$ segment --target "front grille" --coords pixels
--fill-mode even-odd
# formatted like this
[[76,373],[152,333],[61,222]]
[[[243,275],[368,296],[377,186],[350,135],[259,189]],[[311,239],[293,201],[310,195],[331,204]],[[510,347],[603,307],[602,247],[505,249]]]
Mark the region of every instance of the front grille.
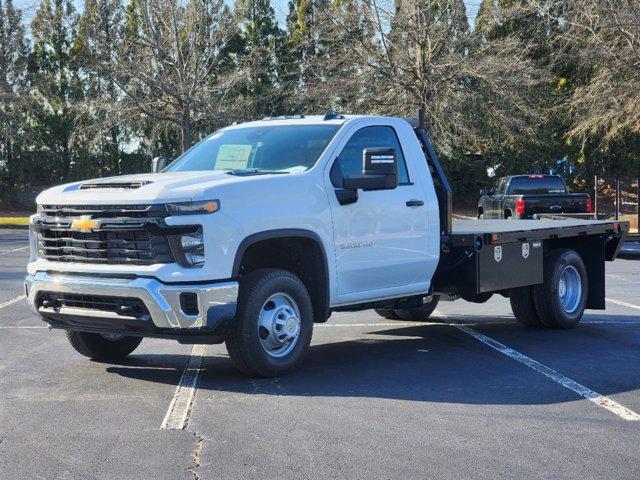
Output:
[[149,312],[143,301],[137,298],[129,298],[79,294],[74,294],[47,292],[41,292],[36,302],[38,307],[50,308],[56,310],[62,308],[68,308],[83,309],[115,313],[126,316],[140,318],[149,316]]
[[71,230],[69,225],[42,223],[38,232],[38,246],[40,256],[50,261],[63,262],[97,263],[110,264],[128,264],[147,265],[159,263],[173,263],[174,259],[167,236],[154,234],[144,228],[144,224],[128,227],[109,228],[107,227],[86,233]]
[[48,217],[68,218],[69,217],[79,217],[83,215],[90,215],[94,218],[160,218],[168,216],[165,206],[160,204],[150,205],[63,205],[44,204],[41,208],[41,213]]

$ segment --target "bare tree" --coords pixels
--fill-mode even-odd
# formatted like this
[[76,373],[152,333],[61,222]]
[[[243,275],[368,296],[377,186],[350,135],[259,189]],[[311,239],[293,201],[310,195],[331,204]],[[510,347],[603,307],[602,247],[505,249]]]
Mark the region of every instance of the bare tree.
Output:
[[[527,59],[527,46],[516,36],[508,36],[496,42],[470,31],[463,0],[351,0],[350,13],[356,15],[366,34],[354,37],[344,53],[349,59],[347,63],[357,65],[361,76],[368,77],[362,84],[372,99],[370,109],[389,114],[408,114],[418,105],[426,111],[427,128],[441,152],[450,153],[455,150],[478,151],[496,136],[504,143],[516,143],[535,136],[539,120],[532,91],[545,80],[545,75]],[[341,17],[328,10],[325,18],[340,31],[350,28]]]
[[566,3],[563,18],[567,25],[563,39],[582,76],[582,81],[577,85],[568,103],[574,119],[569,135],[577,138],[602,137],[605,145],[630,134],[640,134],[640,39],[640,3],[636,0],[575,0]]
[[219,119],[222,114],[221,106],[229,84],[229,66],[225,64],[227,46],[235,31],[232,16],[223,0],[189,0],[184,2],[172,0],[134,0],[127,9],[126,29],[123,45],[118,55],[115,79],[133,112],[139,112],[153,121],[177,126],[181,134],[181,146],[183,151],[190,147],[193,141],[194,127],[198,122]]

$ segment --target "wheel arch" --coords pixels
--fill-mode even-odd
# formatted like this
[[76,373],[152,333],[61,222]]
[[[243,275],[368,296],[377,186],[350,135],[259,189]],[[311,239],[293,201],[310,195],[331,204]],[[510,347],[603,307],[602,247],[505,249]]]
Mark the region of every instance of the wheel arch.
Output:
[[240,242],[233,262],[232,277],[238,279],[246,272],[257,268],[272,267],[285,269],[299,276],[311,295],[314,311],[314,323],[321,323],[327,320],[329,313],[330,287],[328,260],[325,248],[319,235],[312,231],[304,229],[275,229],[255,233],[248,236]]

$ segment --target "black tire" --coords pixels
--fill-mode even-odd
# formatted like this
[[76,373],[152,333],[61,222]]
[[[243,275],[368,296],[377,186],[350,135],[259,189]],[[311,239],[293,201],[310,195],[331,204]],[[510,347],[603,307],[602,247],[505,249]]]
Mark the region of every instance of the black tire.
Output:
[[540,328],[544,326],[537,312],[535,305],[533,287],[531,286],[527,286],[525,287],[515,288],[511,289],[510,298],[511,307],[516,320],[524,326]]
[[494,292],[485,292],[478,294],[465,294],[460,297],[467,302],[480,304],[485,303],[493,297]]
[[433,312],[437,306],[439,299],[437,296],[433,296],[431,301],[422,305],[423,306],[407,309],[403,309],[395,310],[396,314],[403,320],[408,321],[424,321],[428,320],[430,316]]
[[399,320],[401,319],[398,315],[395,310],[385,309],[375,309],[375,312],[382,317],[387,319],[394,320]]
[[[548,328],[567,329],[575,327],[583,317],[588,293],[588,278],[586,268],[582,259],[578,253],[569,249],[554,249],[544,258],[544,284],[534,287],[534,302],[541,322]],[[568,311],[563,307],[560,291],[560,280],[563,273],[570,266],[569,274],[578,276],[577,282],[580,286],[579,295],[576,294],[576,307]]]
[[[250,376],[273,377],[283,375],[292,371],[301,363],[310,343],[313,331],[313,308],[307,289],[297,276],[287,271],[275,269],[261,269],[252,272],[241,278],[237,313],[227,335],[226,346],[230,357],[240,371]],[[258,323],[260,314],[271,296],[282,292],[295,302],[300,314],[300,327],[298,339],[291,351],[282,357],[271,356],[263,347],[261,342]]]
[[126,336],[117,339],[111,340],[100,334],[67,330],[66,335],[69,342],[74,349],[81,354],[94,360],[108,362],[121,360],[135,350],[142,341],[142,337]]

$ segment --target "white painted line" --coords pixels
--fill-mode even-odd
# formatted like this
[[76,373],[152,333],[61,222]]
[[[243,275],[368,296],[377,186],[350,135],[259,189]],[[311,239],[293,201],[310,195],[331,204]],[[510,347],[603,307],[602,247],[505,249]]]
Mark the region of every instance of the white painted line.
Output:
[[335,327],[371,327],[394,326],[405,326],[428,325],[443,325],[443,323],[425,322],[406,322],[398,321],[391,323],[385,323],[381,322],[377,323],[341,323],[337,324],[331,323],[326,323],[314,325],[314,328],[318,327],[322,328]]
[[617,305],[626,307],[638,310],[640,310],[640,305],[637,305],[613,299],[607,298],[606,297],[606,301]]
[[0,326],[0,329],[48,329],[48,327],[46,326]]
[[580,323],[584,325],[587,324],[605,324],[626,325],[624,324],[633,325],[639,325],[640,321],[635,321],[633,320],[629,321],[619,320],[621,321],[613,320],[604,320],[600,321],[596,320],[597,321],[583,321]]
[[592,390],[585,386],[580,384],[527,356],[499,342],[464,325],[454,324],[449,324],[470,335],[482,343],[542,374],[559,384],[601,407],[606,409],[623,419],[629,421],[640,421],[640,415],[615,401]]
[[16,303],[26,298],[25,295],[21,295],[19,296],[14,298],[10,300],[0,303],[0,309],[1,309]]
[[29,249],[29,246],[25,246],[27,247],[22,247],[6,251],[1,252],[0,255],[0,256],[5,255],[12,253]]
[[206,350],[206,345],[194,345],[189,358],[176,389],[164,419],[160,428],[178,430],[184,429],[187,425],[197,387],[198,380]]

